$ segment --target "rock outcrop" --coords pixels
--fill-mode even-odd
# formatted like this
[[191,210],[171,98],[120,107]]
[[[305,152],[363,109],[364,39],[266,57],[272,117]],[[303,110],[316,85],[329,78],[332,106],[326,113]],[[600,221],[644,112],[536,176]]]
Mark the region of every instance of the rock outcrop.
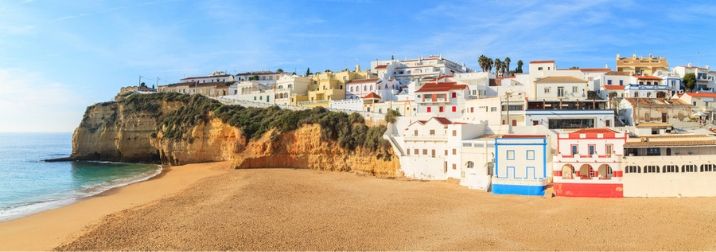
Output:
[[389,148],[378,151],[360,147],[350,150],[341,147],[337,141],[324,141],[321,137],[321,126],[317,124],[303,124],[294,130],[280,132],[274,128],[256,137],[247,139],[240,128],[232,126],[219,118],[211,111],[204,111],[206,116],[205,120],[196,120],[190,127],[182,128],[181,137],[177,137],[175,132],[171,132],[164,119],[188,105],[185,99],[167,99],[166,96],[159,95],[128,101],[126,97],[117,97],[116,101],[96,104],[88,108],[80,125],[75,131],[73,137],[73,152],[71,158],[75,160],[93,160],[135,162],[154,162],[174,165],[191,163],[221,161],[231,161],[236,168],[304,168],[324,170],[347,171],[384,177],[393,177],[400,176],[399,162]]

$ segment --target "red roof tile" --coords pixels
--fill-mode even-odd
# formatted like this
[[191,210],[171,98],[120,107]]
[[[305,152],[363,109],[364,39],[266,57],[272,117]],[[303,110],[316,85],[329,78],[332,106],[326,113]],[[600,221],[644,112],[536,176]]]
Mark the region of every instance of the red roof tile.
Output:
[[449,119],[442,117],[436,117],[432,118],[434,119],[440,123],[444,125],[450,124],[452,123]]
[[692,97],[705,98],[716,98],[716,93],[706,92],[689,92],[685,94],[687,94]]
[[515,134],[511,134],[509,135],[504,135],[500,137],[503,138],[543,138],[546,136],[542,135],[523,135]]
[[455,90],[461,90],[467,88],[467,85],[459,84],[455,82],[448,82],[440,83],[430,82],[432,83],[428,83],[424,84],[419,90],[415,91],[419,93],[422,92],[437,92]]
[[624,90],[624,86],[618,85],[606,85],[605,84],[604,89],[609,90],[614,90],[612,91],[620,90]]
[[580,134],[586,134],[587,139],[588,138],[597,138],[597,134],[602,134],[604,138],[615,138],[617,132],[613,130],[606,128],[584,128],[586,129],[582,129],[569,133],[568,135],[570,139],[579,139]]
[[381,99],[381,97],[375,93],[374,92],[370,92],[369,94],[363,97],[363,99]]
[[387,65],[378,65],[374,68],[378,69],[387,68]]
[[556,61],[552,60],[532,60],[534,61],[530,61],[530,63],[553,63]]
[[637,79],[642,80],[662,80],[662,78],[654,76],[637,76],[636,75]]

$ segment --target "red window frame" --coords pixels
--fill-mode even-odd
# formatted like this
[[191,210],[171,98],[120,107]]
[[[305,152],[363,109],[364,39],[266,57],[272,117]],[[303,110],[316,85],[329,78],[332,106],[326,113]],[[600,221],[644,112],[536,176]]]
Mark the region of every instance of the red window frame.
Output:
[[431,111],[431,107],[429,106],[427,106],[427,110],[426,110],[429,114]]
[[456,112],[456,106],[452,106],[452,110],[451,108],[452,112]]
[[439,112],[444,112],[444,107],[442,106],[439,107]]

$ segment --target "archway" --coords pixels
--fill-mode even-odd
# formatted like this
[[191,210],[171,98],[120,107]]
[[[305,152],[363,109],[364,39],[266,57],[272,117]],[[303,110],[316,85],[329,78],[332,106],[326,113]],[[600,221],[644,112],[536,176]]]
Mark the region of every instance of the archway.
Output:
[[612,177],[613,172],[611,167],[610,166],[606,164],[603,164],[599,166],[598,170],[598,174],[600,179],[611,179]]
[[660,91],[656,93],[656,98],[666,98],[666,94],[667,93]]
[[565,179],[573,179],[574,169],[575,168],[571,165],[567,164],[562,167],[562,178]]
[[580,167],[578,175],[580,178],[581,179],[591,179],[592,172],[592,168],[591,166],[587,164],[584,164]]

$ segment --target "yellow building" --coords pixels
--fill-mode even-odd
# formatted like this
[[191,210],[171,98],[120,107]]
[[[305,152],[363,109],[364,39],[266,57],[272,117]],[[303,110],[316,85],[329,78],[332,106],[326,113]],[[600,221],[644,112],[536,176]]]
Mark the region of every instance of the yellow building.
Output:
[[661,70],[668,71],[668,61],[663,57],[658,57],[650,55],[645,57],[637,57],[635,54],[630,57],[621,57],[618,53],[616,56],[616,64],[618,72],[626,72],[632,75],[653,75],[657,71]]
[[312,77],[312,83],[309,88],[307,101],[302,103],[302,105],[312,107],[319,106],[328,107],[330,100],[341,100],[345,98],[345,91],[346,83],[352,80],[363,79],[368,78],[368,72],[360,71],[360,67],[357,65],[354,71],[345,70],[341,72],[335,73],[329,71],[315,74]]

